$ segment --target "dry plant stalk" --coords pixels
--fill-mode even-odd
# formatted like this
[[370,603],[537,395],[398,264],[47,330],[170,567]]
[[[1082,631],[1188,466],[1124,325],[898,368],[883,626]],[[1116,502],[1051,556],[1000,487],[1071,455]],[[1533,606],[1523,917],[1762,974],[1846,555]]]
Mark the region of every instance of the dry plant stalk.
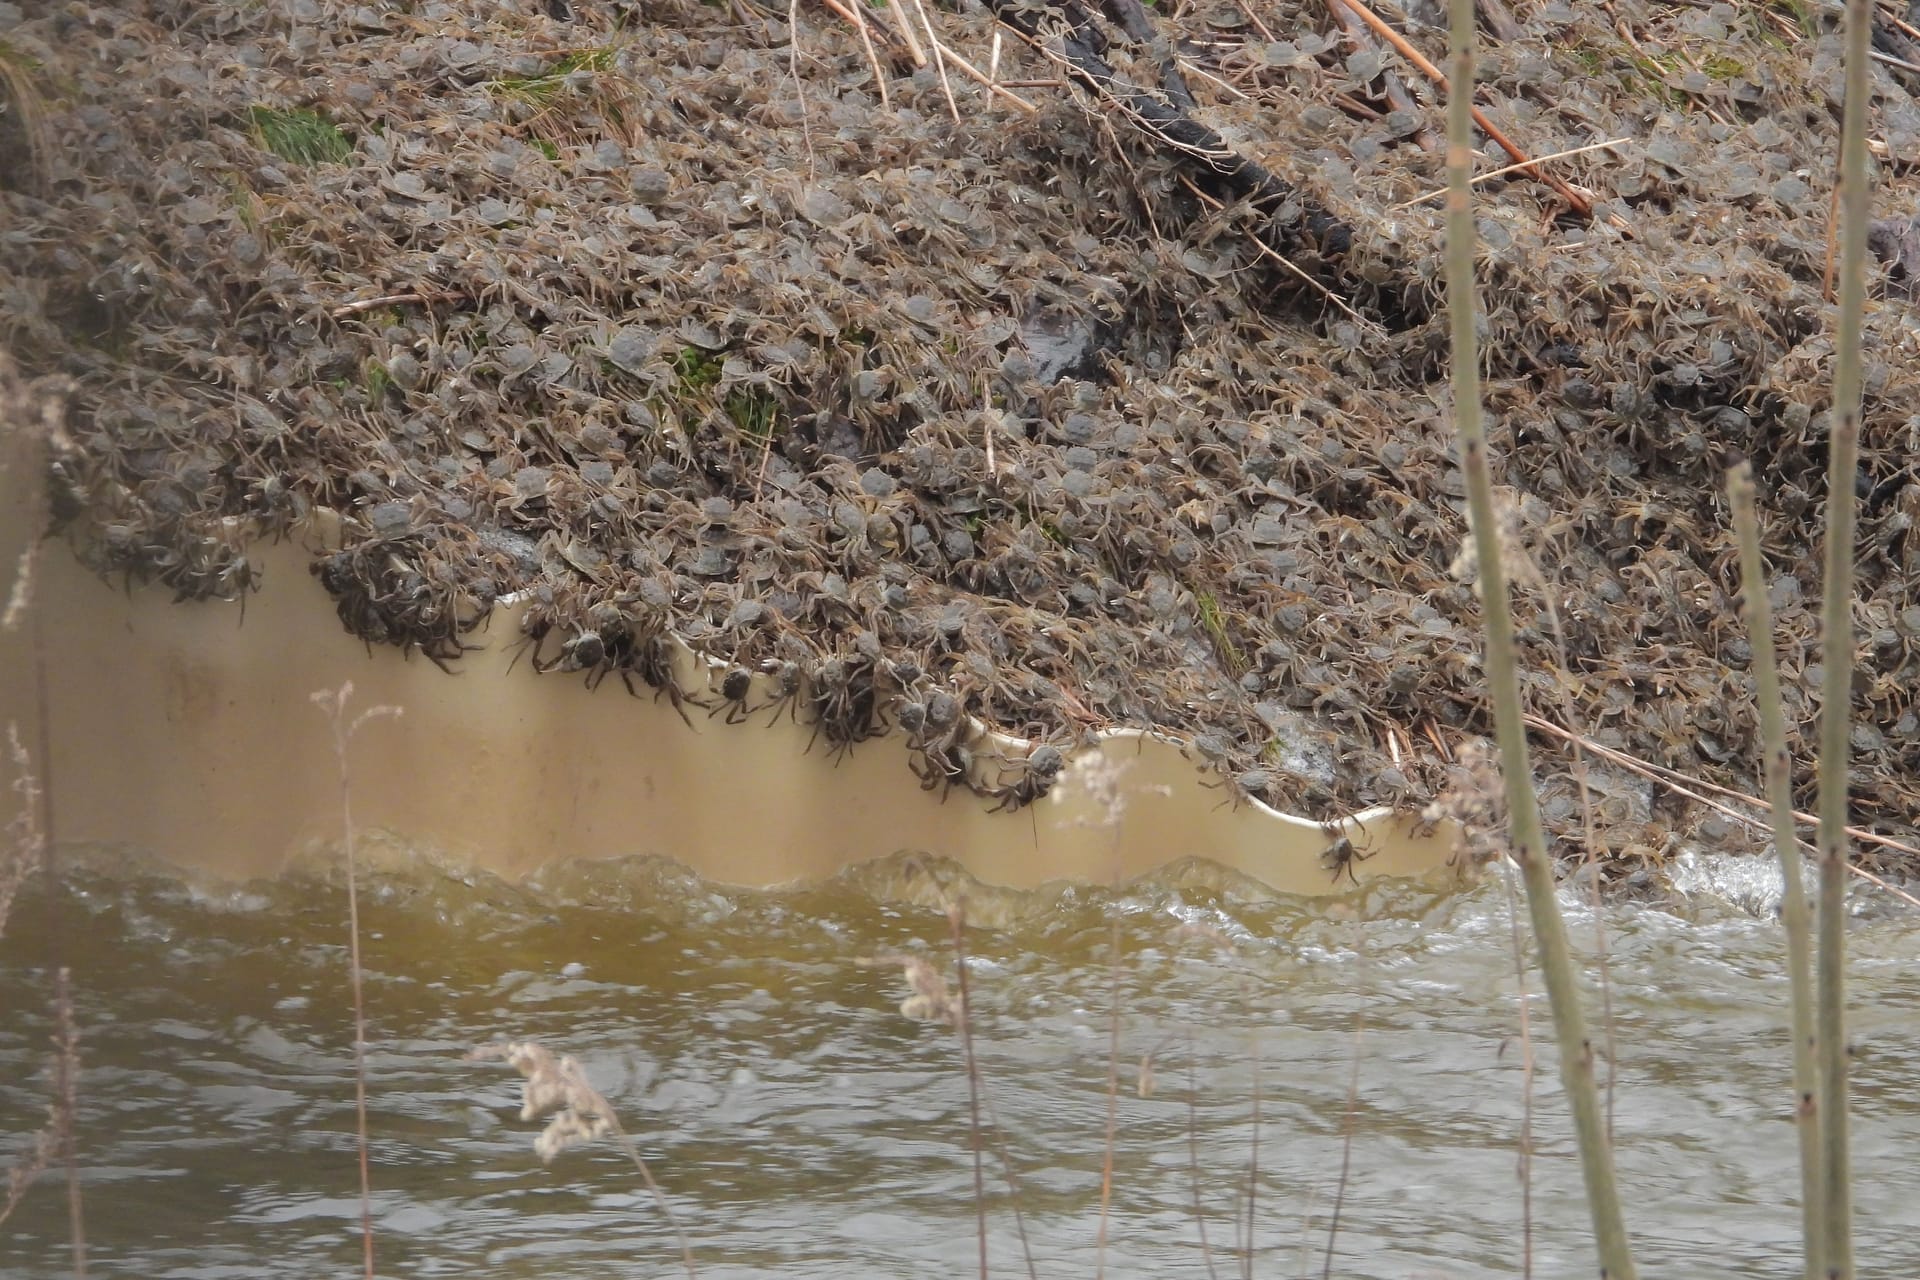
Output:
[[[1592,218],[1592,201],[1563,180],[1539,167],[1541,161],[1531,157],[1515,143],[1476,106],[1471,105],[1472,85],[1464,86],[1471,123],[1476,125],[1509,155],[1516,167],[1552,187],[1579,217]],[[1400,34],[1358,0],[1339,0],[1433,82],[1440,90],[1449,94],[1450,112],[1453,96],[1448,78]],[[1459,84],[1459,64],[1456,52],[1456,67],[1452,84]]]
[[1855,477],[1858,465],[1862,407],[1867,234],[1871,197],[1865,123],[1869,106],[1872,7],[1868,0],[1847,0],[1845,30],[1845,90],[1840,165],[1841,263],[1829,453],[1821,643],[1823,667],[1818,770],[1819,944],[1817,983],[1821,1073],[1820,1133],[1823,1147],[1824,1273],[1835,1280],[1849,1280],[1853,1273],[1848,1105],[1848,1048],[1844,1023],[1848,781],[1854,644],[1851,612],[1856,514]]
[[1365,1015],[1355,1015],[1354,1048],[1343,1126],[1343,1143],[1342,1160],[1330,1217],[1322,1280],[1332,1280],[1336,1246],[1345,1193],[1349,1181],[1354,1133],[1357,1116],[1357,1098]]
[[[1109,974],[1109,1050],[1106,1117],[1096,1258],[1096,1280],[1103,1280],[1105,1255],[1108,1238],[1118,1120],[1120,1021],[1121,999],[1121,931],[1119,914],[1110,907]],[[1114,889],[1118,890],[1118,874]]]
[[1751,464],[1742,461],[1729,475],[1729,493],[1742,570],[1742,589],[1756,685],[1755,695],[1763,747],[1763,778],[1773,817],[1772,835],[1783,876],[1782,914],[1787,936],[1793,1040],[1792,1075],[1801,1159],[1801,1188],[1805,1280],[1817,1280],[1824,1272],[1824,1184],[1819,1126],[1819,1067],[1812,971],[1811,923],[1791,796],[1790,766],[1770,603],[1767,596]]
[[351,986],[355,1025],[354,1053],[358,1158],[359,1162],[364,1277],[373,1280],[375,1269],[373,1235],[371,1223],[370,1165],[366,1097],[366,1038],[360,934],[357,901],[356,835],[351,806],[349,751],[352,738],[367,722],[384,717],[397,717],[403,713],[398,707],[384,705],[372,707],[349,720],[346,709],[354,688],[350,680],[334,691],[315,691],[309,697],[327,715],[331,727],[339,781],[348,897]]
[[696,1273],[689,1243],[671,1207],[631,1137],[624,1131],[609,1100],[590,1085],[577,1060],[570,1055],[556,1055],[537,1041],[517,1041],[476,1047],[466,1055],[469,1061],[505,1061],[524,1076],[521,1120],[549,1119],[547,1125],[535,1139],[534,1150],[544,1164],[550,1164],[563,1150],[611,1136],[633,1163],[669,1223],[679,1245],[684,1267],[691,1280]]
[[1520,924],[1520,915],[1512,874],[1501,877],[1507,893],[1511,939],[1515,964],[1522,1080],[1523,1112],[1517,1146],[1517,1172],[1521,1185],[1522,1231],[1521,1250],[1521,1275],[1526,1280],[1532,1277],[1532,1203],[1533,1111],[1535,1060],[1531,1029],[1531,995],[1527,988],[1525,950]]
[[884,967],[899,966],[912,993],[899,1005],[900,1014],[912,1020],[937,1023],[958,1029],[965,1017],[964,999],[951,992],[945,979],[924,957],[905,953],[887,952],[871,957],[861,957],[854,962],[864,967]]
[[[986,1212],[981,1144],[983,1133],[990,1132],[1007,1186],[1018,1238],[1029,1280],[1037,1280],[1038,1274],[1024,1220],[1021,1189],[974,1049],[965,937],[965,896],[959,893],[943,894],[956,963],[956,993],[926,958],[896,951],[855,959],[861,967],[899,967],[912,993],[898,1006],[903,1017],[949,1026],[959,1033],[969,1086],[970,1141],[974,1157],[974,1177],[980,1272],[984,1279],[988,1270]],[[983,1109],[989,1124],[980,1123]]]
[[1199,1147],[1197,1135],[1197,1068],[1190,1027],[1186,1039],[1187,1075],[1187,1128],[1189,1167],[1194,1213],[1201,1250],[1210,1280],[1219,1280],[1209,1240],[1202,1197],[1199,1167]]
[[1475,21],[1473,0],[1451,0],[1452,73],[1448,97],[1447,271],[1453,393],[1469,500],[1487,643],[1487,670],[1515,848],[1526,886],[1534,934],[1559,1042],[1562,1083],[1572,1109],[1602,1274],[1613,1280],[1631,1280],[1635,1275],[1595,1078],[1595,1052],[1580,1004],[1577,975],[1559,907],[1531,775],[1516,664],[1512,618],[1480,395],[1474,275],[1475,232],[1471,189]]
[[959,993],[957,1004],[950,1006],[949,1013],[961,1036],[969,1090],[970,1145],[972,1149],[980,1276],[986,1280],[989,1273],[989,1262],[980,1115],[980,1081],[973,1046],[970,1020],[966,1014],[968,1003],[968,984],[964,937],[964,899],[956,898],[948,903],[947,913],[956,960],[956,976]]
[[4,934],[13,901],[25,881],[45,863],[46,843],[40,820],[42,798],[40,785],[20,736],[17,724],[9,722],[7,729],[9,754],[14,773],[13,789],[18,797],[19,807],[0,842],[0,936]]
[[51,1060],[47,1123],[28,1140],[27,1146],[8,1173],[4,1199],[0,1201],[0,1224],[4,1224],[21,1202],[31,1184],[58,1160],[66,1164],[71,1256],[74,1275],[81,1280],[88,1274],[83,1210],[77,1180],[74,1122],[77,1107],[78,1039],[73,1012],[69,969],[62,965],[55,973],[55,1028]]

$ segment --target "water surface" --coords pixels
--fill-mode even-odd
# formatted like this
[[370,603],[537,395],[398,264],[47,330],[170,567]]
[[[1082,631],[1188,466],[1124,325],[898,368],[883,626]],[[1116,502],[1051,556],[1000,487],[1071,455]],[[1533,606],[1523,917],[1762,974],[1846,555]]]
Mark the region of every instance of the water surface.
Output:
[[[909,1276],[978,1272],[968,1077],[955,1033],[902,1017],[900,970],[856,963],[884,952],[923,953],[952,973],[948,923],[923,881],[893,866],[802,892],[727,891],[646,862],[568,866],[520,887],[402,857],[363,884],[375,1232],[383,1275],[567,1278],[666,1275],[678,1265],[672,1232],[619,1149],[603,1143],[539,1164],[511,1070],[463,1056],[496,1037],[535,1038],[577,1056],[632,1131],[692,1242],[701,1276]],[[1497,881],[1461,894],[1385,885],[1312,906],[1202,874],[1173,874],[1138,886],[978,897],[967,936],[979,1071],[1019,1192],[987,1142],[986,1183],[993,1273],[1026,1274],[1011,1204],[1018,1202],[1037,1271],[1047,1277],[1095,1274],[1110,1064],[1119,1076],[1106,1273],[1120,1277],[1240,1274],[1250,1220],[1254,1275],[1321,1275],[1335,1198],[1341,1205],[1332,1274],[1359,1278],[1519,1275],[1529,1219],[1535,1276],[1592,1275],[1586,1220],[1541,1005],[1535,1007],[1532,1210],[1524,1209],[1516,1146],[1527,1109],[1509,900]],[[356,1274],[359,1246],[344,883],[324,869],[242,887],[206,886],[98,860],[21,899],[0,949],[0,1129],[11,1153],[43,1116],[52,959],[72,966],[83,1038],[80,1143],[93,1275],[162,1278]],[[1704,896],[1682,909],[1622,905],[1606,911],[1619,1076],[1613,1124],[1643,1272],[1753,1278],[1795,1273],[1797,1218],[1780,935],[1773,921]],[[1920,1033],[1917,922],[1888,910],[1863,916],[1854,932],[1859,1252],[1882,1275],[1920,1268]],[[26,1280],[67,1275],[67,1210],[56,1179],[43,1179],[0,1235],[0,1274]],[[1576,935],[1591,944],[1593,919],[1570,902]],[[1116,989],[1120,1050],[1109,1052]]]

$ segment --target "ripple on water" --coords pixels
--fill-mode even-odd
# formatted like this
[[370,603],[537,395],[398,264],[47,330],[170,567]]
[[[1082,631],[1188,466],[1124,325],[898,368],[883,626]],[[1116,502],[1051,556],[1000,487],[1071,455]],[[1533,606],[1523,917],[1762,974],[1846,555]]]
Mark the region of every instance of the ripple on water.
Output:
[[[1192,864],[1143,884],[1001,894],[967,883],[954,867],[902,858],[790,893],[717,889],[661,862],[559,865],[524,886],[451,872],[428,859],[384,858],[365,885],[369,1095],[376,1229],[390,1273],[564,1277],[673,1264],[673,1237],[625,1157],[605,1143],[538,1164],[512,1073],[464,1058],[467,1047],[503,1036],[541,1039],[574,1055],[616,1107],[696,1246],[704,1275],[895,1275],[970,1269],[975,1236],[969,1090],[956,1036],[900,1016],[901,970],[855,961],[898,952],[925,954],[953,977],[943,894],[967,891],[975,1052],[1039,1267],[1092,1271],[1112,1062],[1119,1084],[1109,1271],[1116,1275],[1206,1274],[1193,1213],[1196,1180],[1215,1250],[1233,1247],[1257,1135],[1255,1238],[1265,1272],[1316,1266],[1344,1152],[1350,1086],[1353,1140],[1335,1272],[1343,1276],[1513,1273],[1521,1222],[1513,1145],[1526,1111],[1508,894],[1496,883],[1460,895],[1378,884],[1306,905]],[[175,1276],[343,1273],[354,1266],[359,1213],[342,882],[324,865],[243,888],[192,885],[125,861],[73,870],[60,897],[23,900],[0,958],[0,1132],[24,1133],[40,1123],[49,957],[74,966],[83,1028],[82,1133],[91,1241],[102,1273]],[[1787,1105],[1781,939],[1763,897],[1706,898],[1760,869],[1708,866],[1675,910],[1616,906],[1604,911],[1619,1062],[1615,1123],[1634,1230],[1646,1268],[1760,1277],[1791,1265],[1796,1158]],[[1909,1158],[1920,1135],[1914,921],[1889,913],[1856,925],[1861,1256],[1903,1263],[1920,1205]],[[1586,1272],[1590,1255],[1542,1006],[1533,1006],[1536,1273]],[[65,1208],[53,1183],[34,1187],[0,1242],[0,1273],[27,1280],[64,1275]],[[1022,1270],[998,1152],[987,1146],[995,1270]],[[1593,950],[1592,910],[1568,898],[1575,945]],[[1109,1052],[1117,989],[1120,1050]]]

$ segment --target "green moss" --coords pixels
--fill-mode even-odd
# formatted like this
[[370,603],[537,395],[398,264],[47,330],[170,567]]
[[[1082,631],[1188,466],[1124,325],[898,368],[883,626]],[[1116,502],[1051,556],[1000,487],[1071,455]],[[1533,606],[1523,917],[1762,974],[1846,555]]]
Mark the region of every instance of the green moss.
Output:
[[1700,64],[1701,71],[1710,79],[1716,82],[1723,83],[1745,76],[1748,70],[1744,64],[1732,58],[1721,55],[1709,55]]
[[293,164],[343,163],[351,156],[353,148],[349,139],[329,118],[319,111],[301,108],[287,109],[262,106],[249,108],[249,121],[255,137],[264,148],[280,158]]
[[684,395],[694,394],[715,386],[721,378],[722,364],[716,356],[694,347],[685,347],[676,354],[673,363],[677,391]]

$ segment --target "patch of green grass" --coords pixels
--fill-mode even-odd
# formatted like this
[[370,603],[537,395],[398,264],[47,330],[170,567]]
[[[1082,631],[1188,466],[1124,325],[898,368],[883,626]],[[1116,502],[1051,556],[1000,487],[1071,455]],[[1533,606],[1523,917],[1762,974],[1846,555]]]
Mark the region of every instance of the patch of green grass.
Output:
[[560,154],[557,145],[545,139],[536,138],[531,141],[531,145],[541,152],[549,162],[557,162]]
[[1587,77],[1597,77],[1605,71],[1608,61],[1607,55],[1596,49],[1586,46],[1581,46],[1563,50],[1573,60]]
[[779,406],[774,396],[763,388],[751,387],[732,390],[725,398],[724,407],[729,417],[742,432],[752,440],[764,444],[773,438],[779,415]]
[[612,69],[615,57],[615,48],[609,45],[570,51],[561,56],[551,69],[534,76],[522,77],[503,77],[488,84],[489,91],[499,96],[516,98],[538,109],[547,108],[566,89],[568,77],[580,72],[600,73]]
[[[779,403],[775,396],[764,388],[747,386],[731,389],[722,399],[722,409],[741,432],[757,442],[764,444],[773,439],[779,419]],[[676,394],[683,398],[694,398],[715,387],[721,380],[723,368],[721,359],[715,354],[691,346],[680,349],[673,361]]]
[[253,106],[248,114],[253,133],[263,147],[283,160],[296,164],[343,163],[352,155],[352,142],[325,114],[311,109]]
[[1621,55],[1630,65],[1644,92],[1664,105],[1674,107],[1684,105],[1688,95],[1669,81],[1669,77],[1684,74],[1686,67],[1677,54],[1647,55],[1629,48],[1622,51]]
[[1245,657],[1234,643],[1226,627],[1223,614],[1217,599],[1211,592],[1200,591],[1195,593],[1200,622],[1228,670],[1236,679],[1248,669]]
[[393,384],[391,376],[384,363],[370,355],[365,361],[363,367],[363,381],[370,402],[377,405],[385,399],[387,392]]

